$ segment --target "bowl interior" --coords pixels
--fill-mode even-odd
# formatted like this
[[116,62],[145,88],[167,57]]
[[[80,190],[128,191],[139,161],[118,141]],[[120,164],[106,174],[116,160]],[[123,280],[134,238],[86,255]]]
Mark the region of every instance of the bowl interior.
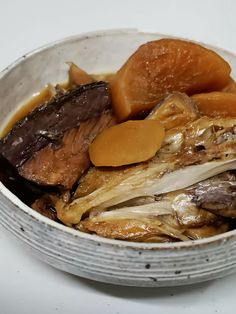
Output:
[[[171,36],[154,33],[143,33],[136,30],[118,30],[116,31],[104,31],[77,36],[65,39],[36,50],[24,56],[6,69],[0,75],[0,97],[1,101],[0,112],[0,124],[2,128],[10,116],[19,109],[19,107],[31,98],[33,94],[39,91],[48,83],[59,83],[65,81],[67,77],[68,66],[65,62],[72,61],[88,72],[94,74],[115,72],[140,45],[149,41]],[[74,233],[71,229],[53,222],[35,212],[15,197],[0,183],[0,193],[3,193],[15,203],[19,207],[31,214],[58,228],[64,228],[68,231]],[[236,79],[236,56],[230,52],[204,44],[204,46],[214,50],[230,63],[232,69],[232,77]],[[116,240],[104,240],[102,241],[121,242]],[[220,235],[212,238],[218,239],[224,235]],[[203,242],[212,241],[205,238]],[[153,244],[145,244],[144,246],[153,246]],[[160,244],[160,247],[167,245]],[[94,237],[95,240],[100,237]],[[181,246],[187,244],[178,244]],[[83,235],[87,237],[91,235]],[[233,230],[230,234],[234,233]]]

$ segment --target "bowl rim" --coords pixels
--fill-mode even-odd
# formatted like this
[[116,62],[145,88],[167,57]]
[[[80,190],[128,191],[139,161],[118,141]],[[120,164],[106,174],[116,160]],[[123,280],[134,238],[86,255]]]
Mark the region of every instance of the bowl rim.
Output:
[[[168,243],[150,243],[136,242],[106,238],[98,236],[99,235],[85,233],[54,221],[42,215],[23,203],[20,199],[4,186],[4,185],[0,180],[0,193],[7,198],[10,203],[31,217],[39,222],[49,226],[54,229],[63,232],[76,238],[81,238],[95,242],[110,245],[114,247],[120,247],[131,248],[139,250],[175,250],[188,249],[216,244],[222,242],[228,241],[236,236],[236,229],[217,235],[207,238],[196,240],[192,240],[180,242]],[[165,34],[153,31],[141,31],[136,28],[120,28],[114,29],[100,30],[82,33],[76,35],[64,37],[64,38],[53,41],[39,47],[23,55],[0,72],[0,82],[3,77],[15,67],[23,61],[36,54],[58,45],[75,40],[79,40],[97,37],[101,37],[105,35],[116,35],[134,33],[156,35],[168,38],[175,38],[189,41],[206,46],[211,49],[215,50],[217,49],[230,55],[236,59],[236,54],[231,51],[213,45],[179,36],[174,36],[169,34]]]

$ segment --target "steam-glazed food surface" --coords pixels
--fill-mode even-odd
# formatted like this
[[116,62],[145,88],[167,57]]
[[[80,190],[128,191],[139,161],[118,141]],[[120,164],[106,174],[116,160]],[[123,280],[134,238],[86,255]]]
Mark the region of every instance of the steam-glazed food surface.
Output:
[[219,234],[235,228],[236,206],[236,96],[235,82],[230,76],[231,66],[221,57],[214,52],[194,43],[175,39],[164,39],[146,43],[139,48],[115,74],[100,76],[100,80],[96,81],[97,76],[89,74],[72,62],[68,62],[68,83],[50,86],[50,93],[23,117],[3,136],[0,142],[0,156],[2,166],[0,170],[1,181],[27,204],[44,216],[78,230],[108,238],[140,242],[170,242],[195,240]]

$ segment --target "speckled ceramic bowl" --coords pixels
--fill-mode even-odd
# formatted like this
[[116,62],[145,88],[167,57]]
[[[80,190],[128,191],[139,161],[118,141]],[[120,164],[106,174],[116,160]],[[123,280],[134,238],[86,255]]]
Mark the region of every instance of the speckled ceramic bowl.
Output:
[[[133,243],[107,239],[79,232],[45,218],[24,204],[0,182],[0,223],[7,229],[27,245],[35,256],[55,267],[82,277],[104,282],[123,285],[152,287],[159,286],[185,285],[221,277],[234,272],[236,268],[236,230],[206,239],[172,244]],[[0,126],[4,124],[10,116],[36,92],[43,88],[48,82],[54,83],[64,81],[67,76],[67,70],[66,61],[73,61],[91,73],[111,72],[117,70],[139,45],[148,41],[161,38],[166,36],[153,33],[144,33],[133,30],[119,30],[91,33],[65,39],[36,50],[24,56],[5,70],[0,75]],[[236,56],[219,48],[210,47],[230,62],[232,69],[236,69]],[[236,72],[231,74],[236,79]]]

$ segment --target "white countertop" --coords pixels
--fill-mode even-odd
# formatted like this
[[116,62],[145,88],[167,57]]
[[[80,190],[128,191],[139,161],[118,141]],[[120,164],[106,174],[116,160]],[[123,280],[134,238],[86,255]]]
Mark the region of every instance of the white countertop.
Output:
[[[196,1],[186,0],[162,0],[121,0],[117,1],[107,0],[68,0],[64,1],[54,0],[20,0],[0,0],[0,70],[25,53],[37,47],[60,38],[79,33],[95,30],[111,28],[136,28],[180,36],[209,43],[236,52],[236,0],[200,0]],[[70,275],[57,270],[35,259],[22,247],[20,243],[0,226],[0,314],[47,314],[56,313],[60,314],[87,313],[119,314],[140,313],[166,313],[185,314],[235,313],[236,303],[235,291],[236,281],[236,275],[213,281],[192,286],[175,288],[153,289],[121,287],[98,283]]]

